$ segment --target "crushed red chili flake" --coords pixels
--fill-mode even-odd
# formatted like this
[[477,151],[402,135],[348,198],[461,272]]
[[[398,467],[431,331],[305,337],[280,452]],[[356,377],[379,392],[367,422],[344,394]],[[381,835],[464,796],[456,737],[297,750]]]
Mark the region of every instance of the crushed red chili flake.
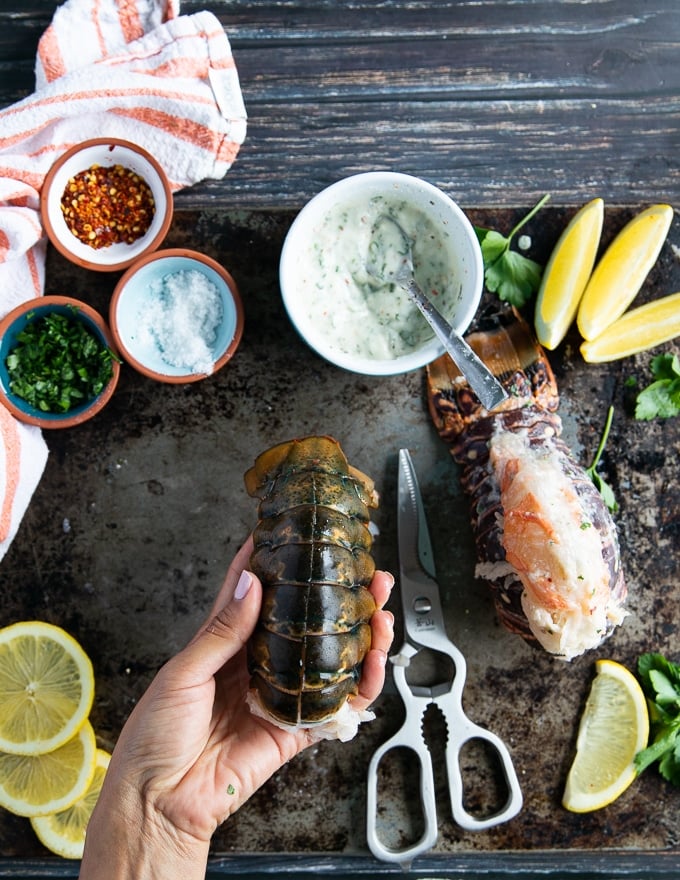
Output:
[[104,248],[116,243],[132,244],[146,233],[153,219],[155,208],[154,198],[149,186],[141,176],[123,165],[102,166],[95,164],[70,178],[61,199],[61,209],[68,228],[79,240],[94,249]]

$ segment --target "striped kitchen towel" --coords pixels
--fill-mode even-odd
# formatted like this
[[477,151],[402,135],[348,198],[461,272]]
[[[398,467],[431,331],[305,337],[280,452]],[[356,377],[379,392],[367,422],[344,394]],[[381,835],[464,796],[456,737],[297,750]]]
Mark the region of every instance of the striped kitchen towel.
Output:
[[[230,44],[218,19],[208,10],[181,17],[178,0],[67,0],[57,11],[39,43],[36,65],[36,92],[0,112],[0,317],[24,300],[43,294],[46,242],[39,215],[39,192],[45,176],[55,159],[73,145],[90,137],[117,137],[138,143],[158,158],[176,191],[205,179],[221,179],[235,159],[246,133],[246,114]],[[0,420],[0,560],[8,548],[45,467],[48,452],[40,431],[16,422],[3,411]]]

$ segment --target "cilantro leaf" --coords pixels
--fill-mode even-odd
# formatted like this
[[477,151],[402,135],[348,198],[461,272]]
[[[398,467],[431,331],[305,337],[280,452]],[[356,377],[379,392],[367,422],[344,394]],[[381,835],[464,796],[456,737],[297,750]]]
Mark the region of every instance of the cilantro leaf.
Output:
[[586,468],[586,472],[602,496],[605,504],[610,511],[614,512],[618,511],[619,507],[613,491],[596,469],[607,441],[613,418],[614,412],[614,408],[610,405],[602,436],[593,460],[590,466]]
[[638,393],[636,400],[635,418],[639,420],[650,420],[656,418],[669,418],[680,414],[680,358],[676,355],[665,353],[652,358],[650,365],[655,381]]
[[67,412],[85,401],[93,399],[101,392],[111,378],[113,354],[77,317],[77,309],[70,309],[68,313],[50,313],[40,317],[29,313],[29,321],[17,336],[17,343],[6,358],[10,390],[40,411],[54,413]]
[[526,304],[539,287],[543,268],[536,262],[515,251],[509,250],[514,235],[538,212],[551,196],[545,195],[534,207],[511,231],[507,238],[497,231],[474,227],[481,247],[484,265],[486,287],[490,292],[497,293],[500,299],[520,308]]
[[653,374],[657,379],[667,379],[672,380],[680,378],[680,358],[676,355],[665,353],[652,358],[650,366]]
[[639,773],[658,760],[660,774],[675,786],[680,787],[680,665],[670,661],[659,653],[645,653],[638,658],[638,674],[650,709],[650,744],[635,756],[635,765]]
[[485,266],[491,266],[504,252],[507,248],[508,240],[505,236],[494,230],[485,230],[477,228],[476,230],[478,239],[479,239]]
[[492,292],[497,292],[500,299],[518,307],[523,306],[538,288],[542,273],[542,267],[534,261],[516,252],[508,250],[504,254],[502,258],[495,261],[487,270],[485,274],[487,288]]
[[671,679],[665,673],[658,670],[652,669],[649,673],[649,680],[656,694],[656,701],[658,705],[663,707],[674,706],[680,710],[680,692],[677,691]]

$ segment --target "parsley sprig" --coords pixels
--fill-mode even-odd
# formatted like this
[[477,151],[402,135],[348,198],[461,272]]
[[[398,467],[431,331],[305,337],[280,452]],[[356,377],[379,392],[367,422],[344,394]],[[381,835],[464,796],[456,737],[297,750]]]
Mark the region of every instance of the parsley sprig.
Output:
[[98,396],[111,379],[113,353],[75,316],[75,308],[73,316],[60,313],[52,313],[30,320],[34,313],[29,314],[29,321],[17,336],[17,344],[6,357],[11,392],[42,412],[63,413]]
[[551,196],[547,193],[511,231],[507,238],[496,230],[474,227],[481,246],[485,273],[485,283],[488,290],[498,294],[499,298],[518,308],[524,306],[538,289],[540,284],[542,273],[541,265],[516,251],[510,249],[511,242],[516,234],[543,206]]
[[614,411],[614,407],[610,406],[608,410],[607,417],[601,438],[596,453],[590,466],[586,468],[586,472],[594,484],[600,492],[607,507],[613,512],[618,511],[619,507],[612,489],[596,470],[607,441],[613,420]]
[[652,358],[650,365],[654,381],[638,393],[636,400],[635,418],[639,420],[650,420],[656,418],[669,418],[680,414],[680,358],[676,355],[665,353]]
[[635,756],[635,765],[639,774],[654,762],[659,761],[659,773],[675,786],[680,787],[680,665],[674,663],[657,653],[645,653],[638,659],[638,672],[644,692],[646,696],[650,713],[650,744]]

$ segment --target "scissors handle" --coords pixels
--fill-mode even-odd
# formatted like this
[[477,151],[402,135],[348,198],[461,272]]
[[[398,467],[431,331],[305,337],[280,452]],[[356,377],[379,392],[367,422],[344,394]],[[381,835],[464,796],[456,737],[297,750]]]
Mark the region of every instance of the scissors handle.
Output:
[[[434,780],[429,751],[423,743],[420,747],[402,735],[403,728],[376,750],[371,759],[368,771],[367,802],[367,840],[369,848],[375,857],[383,861],[399,863],[406,868],[416,856],[431,849],[437,841],[438,833]],[[388,752],[397,748],[406,748],[415,753],[420,766],[420,802],[424,824],[424,829],[421,836],[415,843],[402,849],[391,848],[382,842],[378,834],[377,825],[378,810],[377,805],[378,766]]]
[[[420,726],[423,712],[428,701],[421,701],[413,697],[407,684],[404,665],[394,664],[393,677],[406,709],[406,718],[401,728],[375,751],[369,764],[367,787],[367,840],[369,848],[375,857],[383,861],[400,863],[404,867],[408,867],[414,858],[432,848],[437,841],[438,833],[434,776],[430,751],[423,739]],[[409,749],[417,757],[420,773],[420,808],[424,824],[423,834],[415,843],[402,849],[390,848],[381,841],[377,831],[378,766],[387,753],[398,748]]]
[[[523,797],[512,759],[504,742],[494,733],[472,722],[461,712],[455,729],[449,729],[446,750],[446,763],[452,814],[457,824],[466,830],[475,831],[483,830],[508,821],[518,814],[522,807]],[[481,740],[488,744],[499,760],[503,774],[507,791],[507,799],[501,808],[492,814],[483,818],[476,817],[465,809],[463,800],[464,788],[460,765],[460,756],[463,745],[472,740]]]

